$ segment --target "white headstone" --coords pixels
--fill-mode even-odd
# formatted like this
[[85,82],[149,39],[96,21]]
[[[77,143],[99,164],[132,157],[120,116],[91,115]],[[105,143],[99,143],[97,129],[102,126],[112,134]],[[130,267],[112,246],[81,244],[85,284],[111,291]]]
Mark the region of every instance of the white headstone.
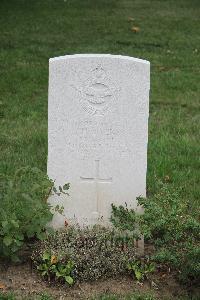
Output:
[[70,182],[70,196],[63,195],[59,196],[55,195],[51,196],[50,202],[54,205],[63,205],[65,217],[61,217],[58,213],[54,218],[53,225],[57,227],[63,226],[65,218],[70,222],[74,220],[80,223],[92,224],[100,219],[106,222],[110,216],[112,203],[119,205],[125,205],[137,209],[136,197],[146,195],[146,182],[149,102],[150,74],[150,65],[148,61],[124,56],[112,55],[82,54],[80,55],[68,55],[50,59],[49,68],[48,137],[48,176],[54,180],[57,186]]

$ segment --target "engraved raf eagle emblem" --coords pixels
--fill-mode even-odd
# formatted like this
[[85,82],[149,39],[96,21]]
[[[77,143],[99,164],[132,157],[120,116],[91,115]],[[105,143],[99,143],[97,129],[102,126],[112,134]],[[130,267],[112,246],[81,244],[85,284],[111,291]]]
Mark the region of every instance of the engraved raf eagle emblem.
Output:
[[[99,64],[96,68],[92,69],[91,73],[88,77],[84,74],[80,74],[76,79],[77,85],[72,84],[72,86],[78,90],[80,96],[80,102],[83,108],[89,113],[95,115],[103,115],[108,109],[111,104],[116,98],[116,93],[117,89],[116,88],[103,68]],[[85,79],[79,79],[82,78],[87,78]]]

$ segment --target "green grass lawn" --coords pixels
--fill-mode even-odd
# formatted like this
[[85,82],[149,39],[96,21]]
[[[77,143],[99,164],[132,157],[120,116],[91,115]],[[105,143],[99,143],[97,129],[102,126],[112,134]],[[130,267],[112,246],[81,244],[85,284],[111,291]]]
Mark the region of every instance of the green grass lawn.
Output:
[[[101,295],[97,298],[90,298],[90,300],[115,300],[119,299],[128,300],[155,300],[157,299],[152,296],[147,294],[137,294],[139,293],[125,296],[125,299],[122,295],[122,297],[114,295]],[[53,300],[55,299],[50,296],[49,296],[46,294],[44,294],[44,295],[32,297],[24,297],[23,300]],[[16,296],[13,294],[4,294],[0,293],[0,300],[17,300]],[[183,300],[185,299],[180,299]],[[185,300],[187,300],[186,298]]]
[[[200,175],[199,153],[200,111],[199,106],[200,86],[199,82],[200,76],[200,28],[199,24],[200,12],[200,2],[196,0],[148,0],[44,0],[0,0],[0,17],[0,79],[1,131],[1,168],[3,173],[13,173],[15,169],[25,165],[37,166],[45,171],[47,156],[47,107],[48,85],[48,59],[55,56],[78,53],[106,53],[127,55],[146,59],[151,62],[151,85],[149,131],[148,166],[147,182],[149,191],[154,192],[154,175],[162,179],[167,175],[175,187],[183,186],[183,199],[191,199],[191,211],[195,213],[200,191],[199,179]],[[133,25],[141,28],[137,34],[130,30]],[[129,21],[130,16],[135,21]]]
[[[96,298],[90,298],[90,300],[158,300],[158,298],[156,298],[150,294],[138,293],[134,293],[126,296],[113,295],[109,295],[103,294]],[[27,297],[29,298],[25,297],[24,296],[23,300],[54,300],[54,298],[45,294],[44,294],[40,296]],[[19,299],[13,294],[4,294],[0,293],[0,300],[15,300]],[[184,298],[178,298],[181,300],[197,300],[199,299],[195,297],[193,298],[188,298],[182,297]],[[166,298],[165,298],[165,300],[171,300]]]

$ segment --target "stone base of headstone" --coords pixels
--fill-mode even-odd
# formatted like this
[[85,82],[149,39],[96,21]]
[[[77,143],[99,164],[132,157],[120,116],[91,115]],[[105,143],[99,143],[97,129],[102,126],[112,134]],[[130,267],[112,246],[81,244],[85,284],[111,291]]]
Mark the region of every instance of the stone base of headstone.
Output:
[[139,256],[143,256],[144,254],[144,238],[145,237],[141,236],[140,240],[136,240],[134,243],[134,245],[136,249],[136,254]]

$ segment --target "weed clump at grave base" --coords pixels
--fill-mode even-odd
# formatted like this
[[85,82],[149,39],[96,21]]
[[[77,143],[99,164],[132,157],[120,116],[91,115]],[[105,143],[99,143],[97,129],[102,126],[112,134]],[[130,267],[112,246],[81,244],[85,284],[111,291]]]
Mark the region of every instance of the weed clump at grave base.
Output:
[[[133,236],[127,235],[118,230],[106,228],[101,226],[96,225],[94,226],[81,228],[77,226],[70,226],[61,231],[58,231],[51,235],[45,240],[40,242],[32,255],[35,266],[39,269],[41,269],[41,265],[44,265],[44,254],[50,254],[52,262],[55,260],[55,262],[59,261],[63,266],[71,262],[73,263],[73,268],[71,275],[75,281],[90,281],[102,278],[114,277],[120,274],[127,273],[127,264],[134,259],[135,255],[134,239]],[[54,264],[56,268],[56,264],[51,263],[48,272],[45,277],[49,279],[56,279],[56,276],[52,276],[51,268]]]
[[156,181],[157,191],[158,192],[148,198],[138,198],[138,203],[144,207],[144,215],[137,216],[135,212],[126,208],[113,206],[112,211],[111,220],[115,227],[120,228],[125,228],[130,230],[136,226],[138,226],[146,241],[154,244],[155,248],[155,252],[151,258],[155,261],[167,266],[173,270],[177,271],[178,278],[185,283],[194,284],[198,282],[200,278],[200,225],[198,212],[196,214],[191,214],[190,209],[191,202],[182,199],[178,190],[176,189],[172,189],[169,184]]

